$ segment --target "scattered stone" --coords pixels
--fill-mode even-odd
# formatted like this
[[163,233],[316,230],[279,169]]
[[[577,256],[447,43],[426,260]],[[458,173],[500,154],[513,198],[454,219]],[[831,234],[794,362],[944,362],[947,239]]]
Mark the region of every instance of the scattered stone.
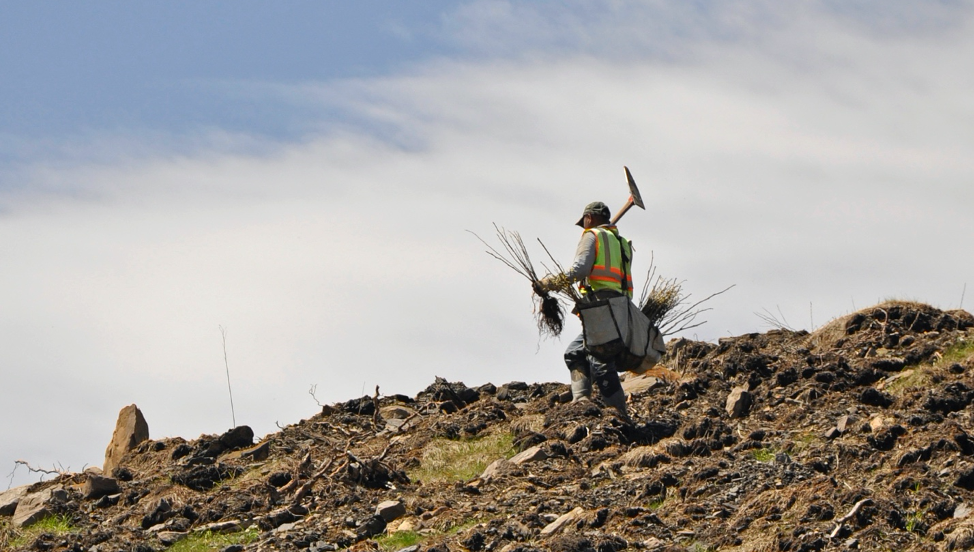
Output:
[[962,519],[968,517],[974,510],[969,504],[965,503],[959,503],[955,508],[951,516],[955,519]]
[[388,523],[401,517],[406,514],[406,508],[401,500],[382,501],[376,508],[375,515],[379,516]]
[[225,450],[231,450],[253,446],[254,431],[249,426],[243,425],[229,430],[219,437],[219,441]]
[[541,530],[540,535],[545,536],[550,535],[559,531],[574,521],[576,521],[584,516],[585,510],[580,507],[576,507],[575,509],[559,517],[554,521],[550,523]]
[[503,458],[496,460],[489,465],[487,467],[480,477],[481,480],[488,482],[507,471],[513,464],[507,460]]
[[752,403],[752,396],[747,387],[735,387],[728,396],[726,401],[725,410],[731,418],[741,418],[747,416],[750,410]]
[[509,462],[516,465],[533,462],[541,461],[547,459],[548,457],[547,453],[539,446],[534,446],[521,452],[509,459]]
[[113,436],[106,450],[103,468],[103,473],[112,474],[114,469],[118,467],[125,454],[133,450],[140,444],[149,439],[149,429],[146,421],[142,413],[134,403],[121,409],[119,413]]
[[118,481],[113,478],[89,474],[85,483],[83,494],[86,499],[96,499],[108,495],[113,495],[120,492],[120,487]]
[[242,450],[233,451],[226,456],[227,460],[241,459],[258,462],[266,460],[270,454],[270,441],[264,441],[264,442],[253,447]]

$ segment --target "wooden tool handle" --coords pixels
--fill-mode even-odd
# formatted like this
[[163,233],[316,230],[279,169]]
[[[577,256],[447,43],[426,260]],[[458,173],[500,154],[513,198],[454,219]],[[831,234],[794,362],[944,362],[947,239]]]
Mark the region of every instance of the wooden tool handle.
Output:
[[632,196],[630,196],[626,203],[615,216],[611,219],[610,224],[615,225],[630,208],[634,205],[634,201]]

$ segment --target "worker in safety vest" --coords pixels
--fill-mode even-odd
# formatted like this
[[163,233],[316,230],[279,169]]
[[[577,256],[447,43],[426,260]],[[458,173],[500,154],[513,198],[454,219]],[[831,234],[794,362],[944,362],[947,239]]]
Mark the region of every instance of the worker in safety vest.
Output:
[[[593,202],[586,206],[580,219],[576,224],[584,229],[577,247],[574,261],[563,275],[573,282],[577,282],[583,294],[594,294],[599,297],[623,294],[632,297],[632,281],[630,268],[632,255],[631,243],[619,235],[617,228],[610,224],[610,210],[603,202]],[[625,394],[622,388],[616,367],[613,363],[600,361],[588,353],[584,346],[583,335],[579,335],[567,348],[564,357],[570,372],[573,401],[590,400],[593,380],[598,387],[603,403],[617,410],[623,418],[628,419]],[[549,276],[541,281],[542,287],[550,288],[558,276]]]

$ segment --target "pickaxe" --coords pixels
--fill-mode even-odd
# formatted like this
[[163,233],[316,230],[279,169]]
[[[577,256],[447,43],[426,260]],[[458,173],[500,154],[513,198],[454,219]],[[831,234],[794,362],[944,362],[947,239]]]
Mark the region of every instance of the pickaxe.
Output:
[[624,166],[629,185],[630,195],[626,203],[616,215],[611,219],[610,224],[615,225],[628,210],[634,205],[645,210],[645,206],[632,176],[628,168]]

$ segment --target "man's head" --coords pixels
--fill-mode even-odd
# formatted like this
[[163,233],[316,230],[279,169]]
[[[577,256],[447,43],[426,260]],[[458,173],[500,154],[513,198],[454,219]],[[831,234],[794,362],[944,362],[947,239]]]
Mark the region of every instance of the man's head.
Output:
[[608,207],[603,202],[592,202],[586,206],[581,217],[576,224],[586,229],[609,223],[611,214]]

